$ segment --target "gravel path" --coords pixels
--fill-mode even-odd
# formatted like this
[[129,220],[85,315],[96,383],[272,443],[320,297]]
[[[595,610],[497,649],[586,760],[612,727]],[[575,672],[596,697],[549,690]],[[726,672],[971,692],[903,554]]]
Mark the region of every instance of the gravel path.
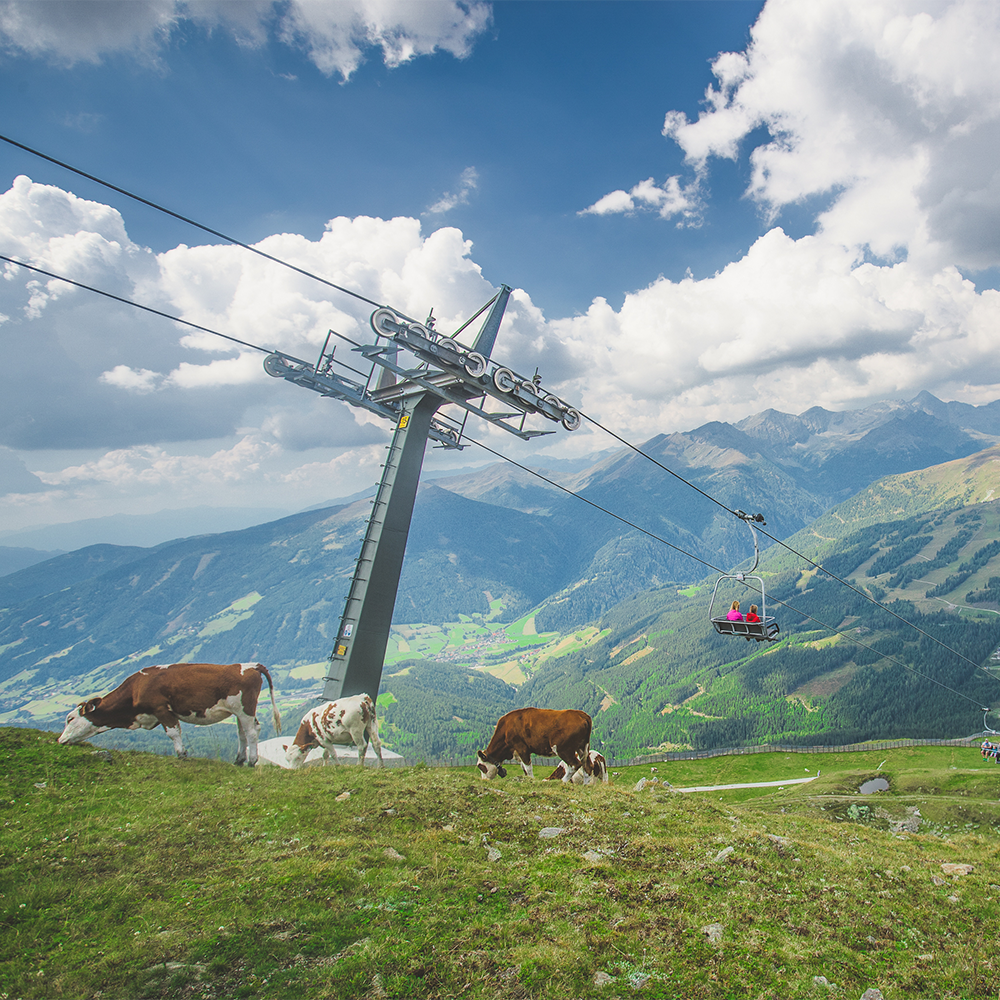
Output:
[[816,775],[804,778],[789,779],[784,781],[773,781],[739,784],[730,784],[710,786],[672,787],[673,791],[685,793],[759,787],[775,787],[802,784],[815,780]]

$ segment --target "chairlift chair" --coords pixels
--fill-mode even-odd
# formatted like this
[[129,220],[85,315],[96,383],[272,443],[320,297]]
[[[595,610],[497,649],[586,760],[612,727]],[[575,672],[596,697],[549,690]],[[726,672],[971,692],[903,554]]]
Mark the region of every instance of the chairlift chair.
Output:
[[[736,515],[747,524],[753,537],[755,556],[754,565],[746,572],[723,574],[716,581],[710,605],[709,616],[711,622],[718,634],[742,637],[749,641],[777,641],[779,627],[774,618],[767,615],[766,606],[766,594],[762,577],[752,574],[759,562],[759,549],[756,533],[751,522],[766,524],[761,514],[749,515],[742,511],[735,511]],[[759,584],[760,600],[760,622],[749,622],[745,620],[729,620],[725,613],[715,615],[715,606],[720,584],[725,580],[734,580],[740,582],[755,581]]]

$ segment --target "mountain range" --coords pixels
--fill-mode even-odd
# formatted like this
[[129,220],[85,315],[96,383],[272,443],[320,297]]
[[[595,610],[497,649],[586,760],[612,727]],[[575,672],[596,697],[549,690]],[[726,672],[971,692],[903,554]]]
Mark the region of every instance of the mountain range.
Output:
[[218,507],[199,506],[179,509],[165,509],[151,514],[117,514],[65,523],[50,524],[0,531],[0,547],[17,548],[24,552],[33,549],[73,550],[95,544],[109,544],[151,546],[180,537],[238,529],[287,515],[292,511],[274,508]]
[[[668,645],[669,683],[646,628],[635,634],[629,607],[659,602],[660,632],[671,634],[693,622],[704,633],[706,594],[697,587],[707,569],[678,548],[721,568],[737,565],[752,552],[746,526],[686,484],[631,449],[620,449],[583,468],[530,472],[502,463],[421,484],[394,619],[399,626],[437,627],[446,637],[459,621],[492,636],[516,626],[519,649],[552,648],[523,667],[524,696],[556,708],[569,695],[596,703],[605,735],[626,734],[631,746],[654,745],[653,730],[682,733],[676,725],[623,722],[621,705],[629,704],[629,686],[653,684],[651,669],[681,702],[714,686],[689,680],[718,654],[713,636]],[[0,722],[53,722],[82,695],[110,689],[123,675],[148,663],[189,659],[262,661],[300,698],[314,690],[334,634],[370,505],[355,500],[234,531],[168,541],[152,547],[97,545],[60,555],[0,578]],[[908,403],[887,403],[842,415],[815,408],[796,416],[767,411],[734,424],[711,423],[690,432],[656,436],[641,447],[645,453],[729,507],[765,512],[770,533],[824,559],[853,552],[860,558],[844,572],[855,572],[891,532],[887,529],[863,550],[852,538],[860,529],[988,501],[1000,490],[1000,402],[977,407],[939,401],[925,392]],[[379,698],[402,742],[414,739],[413,705],[422,700],[417,675],[445,690],[447,671],[413,665]],[[763,561],[781,593],[803,586],[787,552],[773,551]],[[635,642],[647,650],[619,678],[618,652]],[[970,537],[938,570],[947,576],[977,542]],[[499,682],[486,689],[499,706],[512,701],[512,692]],[[603,683],[583,682],[595,663],[610,671]],[[911,532],[933,546],[935,533],[922,522]],[[987,558],[972,583],[986,587],[992,562]],[[630,717],[646,719],[642,701],[631,706]],[[588,624],[591,638],[565,645]],[[563,675],[570,665],[581,676],[569,684]],[[665,546],[633,524],[678,547]],[[873,583],[887,594],[887,576]],[[682,646],[688,662],[673,662]]]

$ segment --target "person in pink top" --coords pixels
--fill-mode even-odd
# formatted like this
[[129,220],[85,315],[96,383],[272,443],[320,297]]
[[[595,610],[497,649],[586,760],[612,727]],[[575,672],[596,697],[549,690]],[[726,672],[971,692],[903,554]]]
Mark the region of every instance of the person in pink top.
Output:
[[734,600],[730,609],[726,616],[728,621],[743,621],[743,616],[739,610],[739,600]]

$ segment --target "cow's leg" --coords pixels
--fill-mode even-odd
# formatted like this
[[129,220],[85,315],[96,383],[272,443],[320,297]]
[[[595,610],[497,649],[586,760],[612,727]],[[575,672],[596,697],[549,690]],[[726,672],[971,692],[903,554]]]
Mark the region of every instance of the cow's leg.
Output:
[[530,753],[527,753],[522,757],[521,753],[515,751],[514,756],[519,762],[521,764],[524,774],[528,777],[533,777],[533,766],[531,763],[531,758]]
[[[566,766],[564,775],[561,780],[565,783],[572,783],[574,776],[580,768],[581,764],[576,756],[565,755],[559,754]],[[554,752],[557,749],[553,747]]]
[[336,752],[334,744],[325,744],[325,763],[331,765],[335,765],[339,763],[339,759]]
[[359,720],[352,720],[350,724],[344,727],[348,736],[358,755],[358,763],[363,766],[367,743],[365,736],[364,723]]
[[183,746],[179,720],[171,714],[163,712],[157,715],[157,719],[163,727],[166,734],[170,739],[173,744],[176,754],[179,759],[183,759],[187,757],[187,753]]
[[234,762],[237,766],[248,765],[252,767],[258,763],[258,745],[260,729],[260,724],[254,716],[250,716],[241,711],[233,712],[236,719],[239,739],[239,747],[237,756]]
[[255,717],[250,720],[248,725],[245,739],[246,747],[246,761],[249,766],[253,767],[257,765],[258,761],[258,745],[261,726],[258,720]]
[[241,766],[247,762],[247,736],[245,730],[243,719],[238,716],[236,717],[238,734],[238,752],[234,762],[235,765]]
[[376,720],[374,714],[368,726],[368,732],[370,736],[371,742],[374,747],[378,757],[380,767],[384,767],[384,763],[382,753],[382,745],[378,733]]

